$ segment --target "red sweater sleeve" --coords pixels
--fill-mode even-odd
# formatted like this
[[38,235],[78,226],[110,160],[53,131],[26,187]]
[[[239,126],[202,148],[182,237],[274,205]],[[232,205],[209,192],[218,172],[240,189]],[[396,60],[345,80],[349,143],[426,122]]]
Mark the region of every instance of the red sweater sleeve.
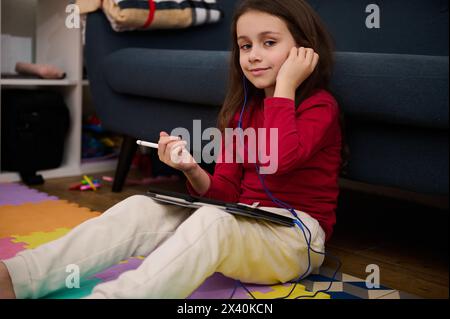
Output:
[[[205,194],[198,194],[188,180],[186,186],[190,194],[229,202],[238,202],[241,191],[240,190],[241,181],[243,173],[243,168],[242,164],[235,161],[232,163],[225,163],[225,138],[222,137],[220,150],[216,162],[214,173],[214,176],[206,172],[210,178],[210,186]],[[226,147],[227,152],[231,152],[231,156],[233,156],[235,141],[233,141],[233,147]]]
[[[264,128],[278,128],[278,160],[276,174],[281,174],[286,173],[304,163],[313,157],[324,145],[327,139],[327,131],[338,118],[338,108],[335,100],[325,98],[321,99],[315,99],[305,100],[295,111],[295,101],[285,98],[266,98],[264,101]],[[272,145],[268,142],[269,152]],[[270,141],[268,134],[266,141]],[[265,131],[269,134],[269,129]],[[266,164],[261,166],[267,166],[267,162]]]

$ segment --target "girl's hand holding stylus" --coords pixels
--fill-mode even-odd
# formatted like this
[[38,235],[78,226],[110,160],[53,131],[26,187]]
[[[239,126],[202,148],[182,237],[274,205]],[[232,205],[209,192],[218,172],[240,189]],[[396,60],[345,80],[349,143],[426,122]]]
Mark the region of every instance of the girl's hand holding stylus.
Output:
[[295,97],[295,92],[300,85],[312,74],[317,65],[319,60],[319,56],[313,49],[301,47],[299,48],[295,47],[291,49],[288,57],[280,69],[277,75],[276,83],[275,96],[282,97],[286,97],[290,98]]
[[187,151],[186,146],[187,142],[182,140],[178,137],[174,136],[170,136],[165,132],[160,132],[160,138],[158,142],[158,155],[160,160],[167,165],[171,167],[179,170],[183,172],[187,172],[194,168],[198,165],[195,161],[191,154]]

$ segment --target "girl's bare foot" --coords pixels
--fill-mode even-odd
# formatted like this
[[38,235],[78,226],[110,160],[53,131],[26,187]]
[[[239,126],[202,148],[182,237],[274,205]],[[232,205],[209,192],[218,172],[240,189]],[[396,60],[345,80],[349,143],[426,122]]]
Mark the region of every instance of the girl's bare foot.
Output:
[[15,299],[15,294],[13,288],[12,282],[8,271],[4,263],[0,262],[0,299]]

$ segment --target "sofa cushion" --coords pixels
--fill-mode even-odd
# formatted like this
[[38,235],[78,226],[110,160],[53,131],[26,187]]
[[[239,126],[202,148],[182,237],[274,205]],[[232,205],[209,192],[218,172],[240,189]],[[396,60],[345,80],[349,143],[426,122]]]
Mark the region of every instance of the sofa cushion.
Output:
[[336,55],[336,63],[331,88],[346,113],[359,119],[394,124],[410,125],[442,129],[448,129],[448,112],[449,108],[448,99],[448,75],[449,57],[412,55],[340,52]]
[[185,0],[155,0],[151,1],[145,0],[76,0],[75,3],[79,8],[81,14],[90,13],[102,8],[112,27],[116,31],[124,31],[153,29],[178,29],[210,23],[216,23],[222,18],[223,14],[215,0],[199,0],[195,1]]
[[221,20],[222,14],[215,0],[211,0],[207,1],[203,0],[193,1],[181,0],[155,0],[151,1],[145,0],[103,0],[103,10],[110,21],[112,28],[116,31],[121,31],[159,29],[177,29],[209,23],[216,23]]
[[115,92],[174,101],[207,105],[220,106],[225,98],[225,89],[228,73],[229,53],[224,51],[202,51],[180,50],[155,50],[132,48],[117,51],[107,57],[103,63],[102,68],[107,82]]

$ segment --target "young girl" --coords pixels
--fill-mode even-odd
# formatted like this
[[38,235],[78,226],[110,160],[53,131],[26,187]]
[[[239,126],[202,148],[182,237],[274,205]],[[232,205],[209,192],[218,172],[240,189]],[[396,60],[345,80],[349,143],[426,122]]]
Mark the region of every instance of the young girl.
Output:
[[[328,36],[317,15],[304,0],[243,0],[238,7],[232,25],[233,44],[229,90],[218,120],[218,128],[278,128],[278,145],[269,145],[270,149],[278,146],[277,170],[274,174],[261,175],[259,169],[262,164],[217,161],[213,177],[207,173],[190,156],[189,161],[173,161],[173,155],[185,151],[185,143],[164,132],[160,134],[158,154],[161,161],[185,173],[189,191],[196,195],[250,205],[259,203],[260,208],[289,216],[296,214],[301,221],[306,235],[297,227],[287,227],[254,219],[236,216],[212,207],[193,209],[158,203],[146,196],[133,196],[115,205],[99,217],[86,221],[61,238],[32,250],[23,251],[13,258],[0,263],[0,292],[3,297],[38,298],[65,286],[66,266],[76,264],[84,278],[131,256],[142,255],[147,257],[137,269],[123,273],[118,279],[96,286],[88,298],[186,298],[215,271],[245,283],[274,284],[294,280],[322,265],[325,241],[330,238],[335,220],[335,211],[338,193],[338,175],[340,166],[341,136],[338,105],[327,90],[332,64],[332,47]],[[237,149],[237,142],[227,145],[223,139],[219,159],[227,152]]]

